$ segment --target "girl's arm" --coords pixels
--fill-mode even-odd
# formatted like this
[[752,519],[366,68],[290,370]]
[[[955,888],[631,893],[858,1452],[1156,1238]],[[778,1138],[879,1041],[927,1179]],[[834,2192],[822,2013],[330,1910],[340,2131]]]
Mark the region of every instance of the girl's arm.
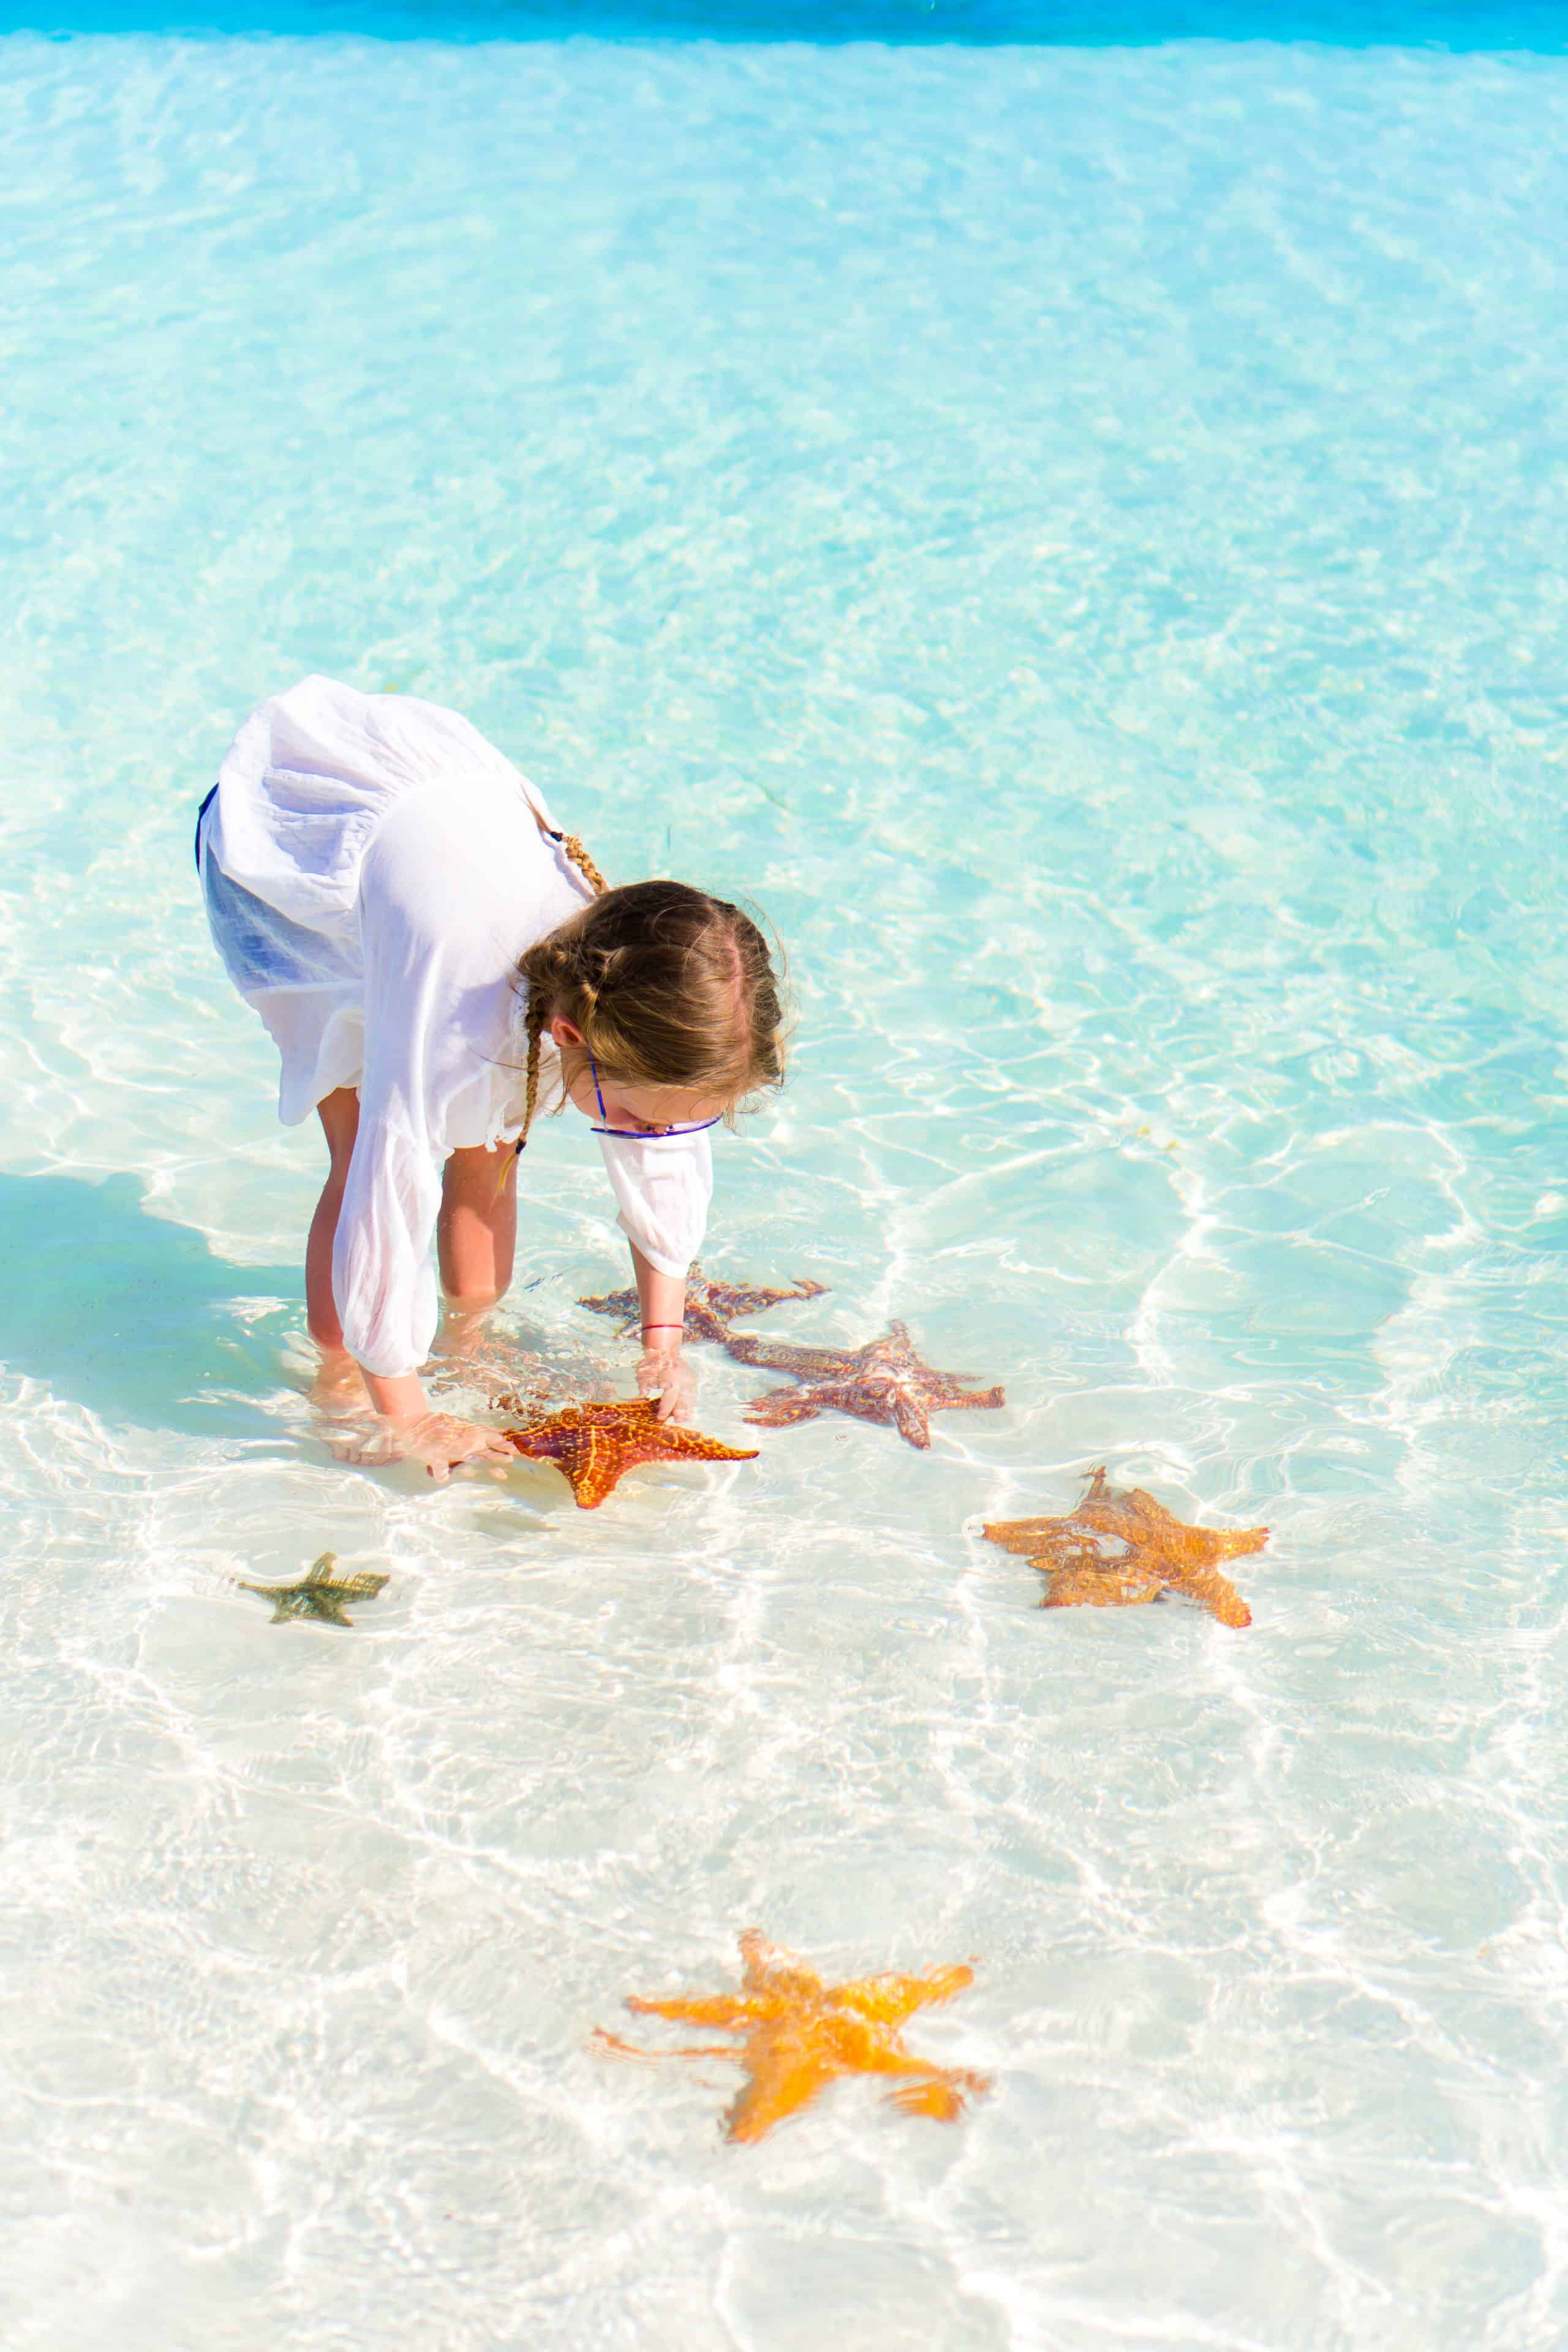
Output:
[[630,1245],[639,1300],[643,1353],[637,1370],[639,1392],[658,1397],[658,1418],[689,1423],[696,1390],[695,1374],[682,1355],[686,1277],[668,1275],[651,1265],[633,1241]]
[[630,1244],[639,1300],[644,1350],[637,1368],[637,1386],[643,1396],[658,1395],[659,1419],[689,1423],[696,1392],[695,1375],[681,1352],[687,1274],[700,1247],[712,1186],[711,1159],[707,1133],[679,1139],[630,1139],[600,1136],[601,1150],[619,1205],[619,1223]]
[[378,1414],[401,1423],[414,1423],[429,1412],[430,1408],[419,1374],[412,1372],[385,1379],[361,1366],[362,1376],[374,1408]]

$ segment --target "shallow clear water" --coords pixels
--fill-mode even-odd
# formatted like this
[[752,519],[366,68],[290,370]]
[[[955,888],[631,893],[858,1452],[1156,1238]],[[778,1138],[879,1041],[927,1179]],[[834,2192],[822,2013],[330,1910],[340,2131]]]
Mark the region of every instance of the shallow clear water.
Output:
[[[510,2346],[1192,2347],[1551,2347],[1568,2336],[1562,1716],[1565,1632],[1563,706],[1564,64],[1217,44],[1087,52],[16,40],[0,46],[5,478],[0,1146],[5,1581],[4,2341],[21,2349]],[[722,1150],[710,1266],[832,1286],[757,1329],[854,1342],[902,1314],[932,1360],[1006,1381],[1006,1411],[940,1420],[931,1455],[840,1419],[775,1435],[754,1467],[642,1475],[589,1517],[545,1470],[437,1493],[332,1462],[307,1408],[299,1261],[317,1152],[272,1123],[269,1053],[217,975],[191,887],[190,816],[238,715],[310,667],[455,702],[510,750],[620,877],[661,866],[761,900],[789,940],[802,1018],[793,1087]],[[584,2046],[630,1991],[726,1985],[751,1922],[842,1974],[978,1957],[975,1986],[910,2040],[996,2078],[957,2127],[902,2118],[855,2084],[750,2151],[718,2137],[731,2072],[615,2066]],[[978,1539],[981,1517],[1067,1507],[1099,1459],[1197,1517],[1271,1524],[1239,1635],[1186,1608],[1041,1613],[1037,1575]],[[626,1354],[574,1299],[624,1277],[589,1143],[561,1128],[534,1153],[510,1344],[617,1370]],[[232,1577],[286,1578],[325,1546],[392,1579],[353,1633],[269,1623]],[[763,1379],[704,1350],[703,1423],[731,1439]]]

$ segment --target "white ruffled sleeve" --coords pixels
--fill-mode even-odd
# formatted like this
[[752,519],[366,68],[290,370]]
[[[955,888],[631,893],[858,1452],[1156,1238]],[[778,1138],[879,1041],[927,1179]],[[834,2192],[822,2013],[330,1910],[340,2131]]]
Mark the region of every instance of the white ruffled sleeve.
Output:
[[362,1116],[337,1227],[333,1258],[333,1288],[347,1349],[363,1367],[380,1377],[394,1378],[416,1370],[428,1358],[437,1327],[439,1304],[430,1242],[441,1202],[441,1181],[428,1140],[416,1140],[392,1115]]
[[712,1168],[709,1135],[705,1132],[689,1136],[641,1141],[601,1136],[599,1140],[607,1171],[619,1205],[618,1224],[657,1271],[681,1279],[700,1250],[712,1190]]

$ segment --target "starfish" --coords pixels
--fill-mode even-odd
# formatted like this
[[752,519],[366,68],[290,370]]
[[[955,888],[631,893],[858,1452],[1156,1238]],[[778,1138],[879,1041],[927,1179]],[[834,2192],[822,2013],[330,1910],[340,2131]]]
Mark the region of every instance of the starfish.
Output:
[[893,1423],[910,1445],[923,1450],[931,1445],[930,1412],[963,1408],[1000,1409],[1005,1401],[1001,1385],[973,1394],[963,1392],[978,1376],[937,1370],[924,1364],[915,1352],[905,1323],[893,1321],[888,1335],[856,1350],[796,1347],[743,1337],[727,1341],[728,1352],[742,1363],[784,1371],[809,1384],[800,1391],[772,1390],[747,1407],[743,1417],[754,1425],[776,1427],[806,1422],[829,1407],[869,1421]]
[[337,1564],[336,1555],[329,1550],[320,1556],[301,1580],[289,1584],[266,1585],[237,1580],[240,1588],[273,1602],[272,1623],[303,1617],[348,1628],[355,1622],[345,1613],[345,1603],[375,1598],[389,1580],[384,1574],[363,1573],[339,1580],[332,1575]]
[[1092,1471],[1088,1492],[1072,1515],[985,1524],[986,1538],[1030,1559],[1049,1579],[1044,1607],[1121,1607],[1159,1600],[1172,1588],[1201,1602],[1223,1623],[1239,1628],[1251,1624],[1251,1612],[1215,1562],[1262,1549],[1269,1532],[1267,1528],[1218,1530],[1183,1524],[1142,1489],[1114,1490],[1102,1465]]
[[[689,1269],[684,1316],[684,1335],[687,1339],[726,1343],[732,1319],[756,1315],[781,1302],[826,1295],[826,1286],[805,1279],[787,1288],[737,1286],[706,1278],[696,1263]],[[599,1297],[580,1298],[578,1303],[593,1312],[622,1318],[622,1332],[637,1327],[640,1314],[638,1294],[631,1288]]]
[[739,1994],[656,1999],[629,1996],[626,2007],[637,2013],[717,2028],[742,2036],[739,2046],[701,2045],[664,2053],[647,2053],[599,2028],[593,2038],[599,2047],[640,2059],[722,2057],[742,2065],[750,2078],[727,2113],[726,2136],[732,2142],[756,2141],[780,2121],[806,2105],[837,2075],[860,2073],[902,2077],[888,2099],[905,2112],[952,2121],[963,2112],[967,2095],[981,2095],[990,2087],[988,2076],[919,2059],[901,2047],[902,2028],[918,2009],[944,2002],[973,1980],[971,1965],[950,1966],[921,1976],[881,1975],[829,1987],[803,1960],[767,1943],[755,1929],[741,1934],[743,1985]]
[[658,1420],[654,1401],[643,1398],[634,1402],[578,1403],[537,1422],[503,1433],[519,1453],[531,1458],[554,1460],[570,1481],[579,1507],[597,1508],[628,1469],[643,1463],[670,1460],[734,1461],[757,1458],[757,1449],[735,1449],[690,1429]]

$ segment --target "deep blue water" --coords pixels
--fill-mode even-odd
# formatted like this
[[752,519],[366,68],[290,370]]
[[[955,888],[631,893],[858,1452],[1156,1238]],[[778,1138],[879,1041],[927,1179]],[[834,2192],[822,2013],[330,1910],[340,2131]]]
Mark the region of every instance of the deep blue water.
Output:
[[1100,46],[1151,44],[1194,38],[1232,41],[1316,42],[1354,47],[1388,44],[1470,51],[1561,52],[1568,40],[1568,9],[1558,0],[415,0],[408,5],[395,0],[7,0],[0,8],[0,32],[25,29],[61,35],[159,31],[272,34],[353,33],[387,38],[554,40],[571,35],[629,38],[690,37],[837,44],[866,40],[904,44]]

